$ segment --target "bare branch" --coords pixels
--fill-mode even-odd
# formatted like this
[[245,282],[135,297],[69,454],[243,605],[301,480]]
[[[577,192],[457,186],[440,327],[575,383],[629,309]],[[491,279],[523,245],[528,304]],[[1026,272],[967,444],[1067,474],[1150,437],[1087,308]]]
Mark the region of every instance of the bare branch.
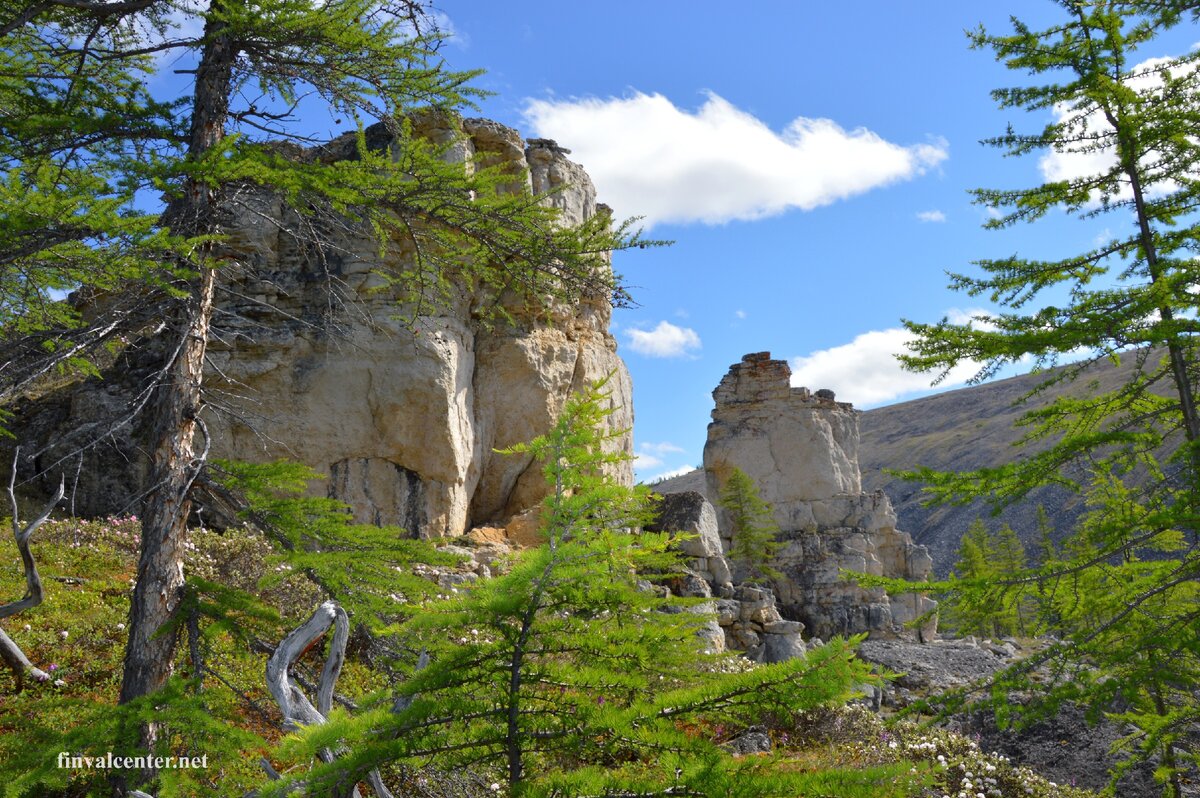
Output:
[[[8,491],[12,512],[12,523],[14,536],[23,565],[26,579],[26,593],[20,600],[0,605],[0,618],[6,618],[43,602],[43,586],[29,547],[29,541],[35,531],[45,522],[56,505],[65,496],[65,474],[61,480],[57,492],[34,521],[22,528],[19,519],[19,510],[15,494],[16,474],[19,457],[20,447],[16,448],[14,455]],[[33,666],[18,645],[0,629],[0,657],[14,673],[18,693],[23,687],[24,674],[28,673],[39,681],[49,681],[49,675]]]
[[54,496],[45,506],[37,518],[23,528],[20,524],[18,507],[15,492],[15,478],[19,453],[19,446],[14,455],[12,473],[8,490],[13,514],[12,521],[14,536],[24,567],[26,580],[26,592],[22,599],[0,606],[0,620],[40,604],[43,599],[43,590],[41,580],[28,545],[33,534],[49,517],[55,506],[65,496],[65,474]]
[[[335,685],[343,665],[349,633],[349,621],[345,611],[333,601],[327,601],[320,605],[307,621],[284,638],[269,658],[266,669],[267,686],[284,716],[283,726],[286,731],[294,731],[304,726],[323,724],[332,706]],[[332,627],[334,631],[317,690],[317,706],[313,705],[301,688],[291,680],[289,670],[302,655]],[[377,770],[372,770],[367,778],[379,798],[394,798],[384,784]],[[323,750],[319,756],[326,764],[335,760],[333,751]],[[274,772],[268,761],[263,765],[269,776]],[[360,794],[356,786],[350,793],[355,798],[359,798]]]
[[0,628],[0,657],[13,673],[16,681],[16,692],[20,692],[24,685],[24,677],[27,673],[39,682],[49,681],[49,674],[36,667],[29,661],[20,648],[4,631]]

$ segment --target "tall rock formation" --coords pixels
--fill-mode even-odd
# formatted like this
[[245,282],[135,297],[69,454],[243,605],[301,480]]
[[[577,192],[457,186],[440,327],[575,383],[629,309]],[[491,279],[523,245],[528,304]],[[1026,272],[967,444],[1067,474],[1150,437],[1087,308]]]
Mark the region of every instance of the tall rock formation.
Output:
[[[803,622],[808,633],[820,637],[861,632],[890,633],[936,606],[930,599],[914,594],[890,598],[881,589],[864,589],[841,577],[842,570],[885,576],[924,580],[932,568],[926,548],[914,544],[908,534],[896,529],[896,515],[883,492],[864,493],[858,463],[858,414],[850,404],[837,402],[831,391],[791,387],[789,365],[765,352],[746,355],[739,364],[734,364],[714,392],[715,405],[703,455],[707,496],[717,497],[733,469],[738,467],[755,481],[763,499],[772,505],[783,544],[771,564],[781,575],[773,585],[783,617]],[[731,545],[729,520],[724,511],[717,512],[726,552]]]
[[[348,502],[359,522],[398,525],[424,537],[458,535],[478,524],[500,522],[536,504],[546,491],[540,469],[527,455],[505,456],[495,451],[548,431],[571,393],[610,374],[611,429],[632,428],[631,382],[608,329],[611,312],[608,296],[585,297],[576,304],[521,303],[514,297],[454,286],[450,304],[425,311],[401,303],[376,271],[384,264],[392,273],[411,265],[415,256],[408,242],[396,242],[382,257],[373,238],[350,219],[336,244],[318,255],[287,232],[302,220],[276,196],[251,192],[243,203],[254,210],[235,220],[228,241],[249,267],[223,284],[210,345],[207,388],[213,413],[206,416],[215,457],[261,462],[282,458],[303,462],[329,478],[314,489]],[[589,175],[551,140],[522,141],[517,132],[489,120],[434,117],[418,120],[418,134],[452,145],[448,156],[470,169],[474,158],[507,165],[559,209],[563,224],[577,224],[599,212]],[[89,514],[138,509],[132,491],[142,459],[135,428],[108,440],[113,449],[89,452],[80,473],[76,508]],[[130,353],[101,380],[89,380],[57,403],[41,428],[41,465],[53,463],[68,445],[53,440],[66,424],[96,416],[96,408],[128,400],[153,351]],[[356,157],[353,135],[296,156],[335,159]],[[512,321],[484,323],[482,311],[501,303]],[[390,143],[379,127],[367,130],[368,145],[382,149]],[[619,479],[632,482],[631,466],[617,466]],[[27,430],[40,428],[27,409]],[[630,451],[628,434],[617,444]]]

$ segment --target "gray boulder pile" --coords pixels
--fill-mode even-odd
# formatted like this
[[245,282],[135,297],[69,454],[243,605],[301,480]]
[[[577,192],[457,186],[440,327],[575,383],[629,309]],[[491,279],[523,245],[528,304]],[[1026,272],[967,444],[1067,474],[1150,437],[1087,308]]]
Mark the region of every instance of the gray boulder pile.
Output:
[[734,585],[732,569],[725,555],[714,508],[699,492],[683,492],[664,496],[653,529],[681,533],[680,550],[690,558],[688,571],[669,586],[676,595],[714,599],[699,606],[697,611],[714,616],[702,633],[705,647],[711,651],[738,650],[750,659],[762,662],[780,662],[806,653],[807,647],[802,637],[804,624],[785,619],[779,611],[774,594],[769,590],[746,584]]

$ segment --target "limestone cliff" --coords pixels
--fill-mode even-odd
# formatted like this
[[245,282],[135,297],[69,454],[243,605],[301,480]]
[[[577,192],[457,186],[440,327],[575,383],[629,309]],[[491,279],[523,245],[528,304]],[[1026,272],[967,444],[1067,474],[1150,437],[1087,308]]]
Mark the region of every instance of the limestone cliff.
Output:
[[[613,429],[632,429],[631,382],[609,330],[609,297],[586,297],[574,306],[527,304],[456,285],[450,305],[429,311],[401,305],[376,273],[381,255],[371,236],[348,220],[335,247],[316,257],[287,232],[299,219],[275,195],[249,193],[242,203],[253,210],[232,221],[228,243],[249,266],[240,276],[224,278],[211,338],[206,386],[212,412],[206,415],[214,457],[261,461],[286,458],[303,462],[329,478],[319,489],[349,503],[360,522],[400,525],[423,537],[457,535],[481,523],[502,521],[536,503],[545,493],[541,471],[527,456],[503,456],[494,451],[547,431],[571,393],[609,374]],[[474,157],[509,164],[537,192],[555,191],[547,201],[560,209],[563,223],[573,225],[598,213],[593,184],[583,169],[550,140],[523,141],[516,131],[486,120],[430,119],[420,121],[419,132],[432,140],[454,143],[449,156],[470,168]],[[25,417],[43,468],[66,452],[58,441],[65,425],[96,415],[97,407],[123,403],[155,355],[153,343],[126,355],[103,379],[86,382],[51,409],[26,407]],[[85,455],[76,507],[89,514],[138,509],[130,486],[137,485],[143,459],[136,429],[128,428]],[[327,143],[316,158],[354,157],[353,136]],[[484,324],[480,311],[485,303],[503,303],[513,322]],[[403,269],[414,253],[402,241],[387,252],[390,270]],[[371,146],[386,147],[381,128],[366,131]],[[628,463],[617,467],[620,480],[633,481]],[[631,449],[628,434],[618,445]]]
[[[842,579],[841,570],[921,580],[929,575],[932,563],[925,548],[914,544],[908,534],[896,529],[896,515],[883,492],[864,493],[858,463],[858,414],[849,404],[836,402],[832,392],[790,386],[790,370],[785,361],[771,359],[769,353],[756,353],[733,365],[714,392],[715,405],[703,455],[707,496],[717,497],[732,470],[738,467],[755,481],[763,499],[772,505],[783,543],[772,564],[782,575],[773,585],[783,616],[803,622],[809,634],[821,637],[867,631],[888,633],[935,606],[928,599],[915,595],[890,599],[881,589],[864,589]],[[731,544],[729,518],[720,510],[717,517],[727,552]]]

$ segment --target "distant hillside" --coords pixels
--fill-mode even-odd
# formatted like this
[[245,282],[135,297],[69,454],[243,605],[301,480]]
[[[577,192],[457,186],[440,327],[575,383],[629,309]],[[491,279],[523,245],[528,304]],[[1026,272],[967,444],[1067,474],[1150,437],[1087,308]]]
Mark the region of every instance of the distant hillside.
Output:
[[[1027,404],[1014,404],[1046,378],[1045,374],[1019,376],[866,411],[860,417],[859,459],[865,491],[884,490],[896,508],[900,528],[910,533],[915,541],[929,547],[937,575],[945,575],[953,565],[961,535],[974,519],[983,516],[989,525],[1011,524],[1031,551],[1036,537],[1035,514],[1039,503],[1046,508],[1059,539],[1071,529],[1083,508],[1075,497],[1058,488],[1035,491],[1026,502],[1007,508],[997,517],[982,502],[960,507],[923,508],[920,486],[888,476],[884,469],[904,470],[922,466],[943,470],[966,470],[1005,463],[1020,453],[1013,445],[1025,430],[1014,427],[1014,422],[1031,407],[1045,404],[1058,394],[1068,392],[1077,395],[1112,390],[1127,379],[1135,366],[1134,358],[1125,358],[1118,368],[1107,362],[1092,367],[1089,374]],[[702,473],[696,471],[654,486],[657,491],[703,490]]]

